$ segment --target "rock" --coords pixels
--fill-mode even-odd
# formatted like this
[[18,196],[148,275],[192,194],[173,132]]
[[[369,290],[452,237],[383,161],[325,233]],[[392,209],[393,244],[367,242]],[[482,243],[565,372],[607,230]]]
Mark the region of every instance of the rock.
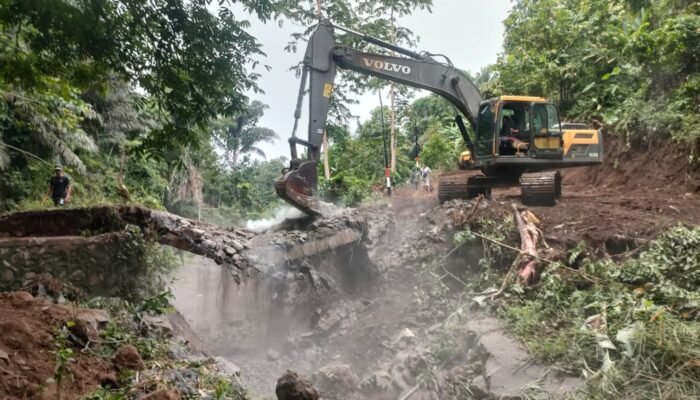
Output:
[[161,389],[156,391],[139,398],[139,400],[179,400],[182,398],[180,394],[177,390],[171,389]]
[[397,336],[394,341],[393,343],[396,345],[403,345],[411,343],[415,341],[416,336],[414,332],[410,329],[408,328],[404,328]]
[[0,362],[2,362],[6,365],[9,364],[9,357],[8,353],[1,349],[0,350]]
[[469,385],[469,389],[476,400],[484,400],[492,398],[489,390],[489,386],[487,380],[481,375],[476,377],[471,381]]
[[167,337],[173,337],[173,329],[171,324],[167,316],[163,315],[147,315],[143,317],[143,322],[148,326],[150,330],[154,330],[163,335]]
[[224,375],[231,377],[235,377],[240,376],[241,369],[237,365],[232,362],[221,357],[215,357],[216,365],[219,372]]
[[124,345],[118,349],[112,358],[112,362],[118,370],[129,370],[142,371],[145,369],[145,365],[141,357],[136,348],[132,345]]
[[344,318],[347,316],[345,310],[341,309],[332,309],[329,311],[319,319],[316,325],[317,328],[324,332],[328,332],[334,330],[339,327]]
[[216,244],[214,241],[207,239],[206,239],[202,241],[202,246],[210,248],[216,248]]
[[75,313],[72,321],[74,324],[68,328],[73,335],[73,338],[78,344],[84,346],[89,342],[99,342],[99,331],[105,327],[110,320],[109,316],[104,310],[92,309],[79,309],[75,310],[71,309],[71,312]]
[[167,353],[169,358],[176,361],[188,359],[189,355],[187,351],[186,347],[181,344],[176,342],[172,342],[168,349]]
[[276,351],[271,349],[267,351],[266,357],[268,361],[277,361],[279,358],[279,353]]
[[283,376],[278,379],[275,392],[278,400],[319,400],[319,395],[317,391],[305,376],[290,370],[288,370]]
[[200,382],[200,376],[199,372],[193,369],[187,369],[181,370],[171,369],[166,371],[165,375],[171,386],[177,388],[179,394],[184,396],[187,398],[193,398],[199,394],[198,389]]
[[548,373],[547,367],[538,363],[533,363],[531,358],[518,342],[504,334],[499,321],[491,317],[474,317],[467,322],[467,329],[477,334],[479,343],[488,355],[484,367],[490,393],[496,398],[506,398],[519,396],[522,390],[533,382],[537,382],[538,387],[552,394],[561,396],[567,393],[573,393],[577,387],[583,384],[579,379]]
[[368,376],[363,379],[361,383],[361,387],[363,391],[369,392],[380,391],[388,391],[392,386],[392,379],[389,373],[383,370],[381,370],[372,373]]
[[78,283],[83,282],[85,278],[85,272],[81,270],[77,270],[70,274],[69,279],[71,282]]
[[7,282],[12,282],[14,279],[14,272],[12,269],[8,268],[4,268],[4,270],[2,273],[1,277],[2,281]]
[[18,300],[27,302],[35,300],[31,293],[23,291],[18,291],[16,292],[12,292],[12,294],[13,298]]
[[352,372],[350,366],[346,364],[335,363],[326,366],[318,370],[314,375],[312,380],[322,392],[346,394],[355,391],[359,389],[359,380],[356,375]]
[[236,252],[237,251],[233,248],[229,246],[226,246],[224,249],[225,253],[230,256],[234,255]]
[[115,389],[119,387],[118,379],[117,375],[113,372],[108,372],[110,373],[104,373],[104,374],[100,376],[99,380],[102,387]]
[[77,314],[76,319],[84,321],[92,324],[99,329],[105,327],[111,319],[109,315],[106,311],[99,309],[79,309]]
[[193,236],[198,238],[204,235],[205,232],[203,230],[199,229],[191,229],[190,231],[193,235]]
[[235,240],[231,240],[230,244],[234,247],[235,250],[240,252],[240,251],[244,250],[244,246],[239,242]]

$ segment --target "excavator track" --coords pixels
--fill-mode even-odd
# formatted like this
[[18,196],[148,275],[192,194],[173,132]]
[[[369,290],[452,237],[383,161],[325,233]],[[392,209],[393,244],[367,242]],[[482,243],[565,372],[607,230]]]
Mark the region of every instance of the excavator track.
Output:
[[474,198],[481,194],[489,197],[491,193],[491,187],[483,175],[476,175],[472,172],[464,171],[440,176],[438,184],[438,199],[441,204],[447,201],[455,199],[469,199]]
[[550,172],[526,173],[520,177],[521,193],[522,202],[527,205],[534,205],[551,206],[556,204],[556,199],[561,196],[561,174],[557,171],[548,171]]

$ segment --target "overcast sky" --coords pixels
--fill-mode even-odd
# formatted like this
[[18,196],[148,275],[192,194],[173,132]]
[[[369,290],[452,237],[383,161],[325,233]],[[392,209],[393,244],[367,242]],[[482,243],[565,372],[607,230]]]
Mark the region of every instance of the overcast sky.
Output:
[[[417,49],[448,55],[457,68],[477,72],[482,66],[495,62],[498,54],[502,50],[503,22],[511,6],[511,0],[434,0],[433,12],[420,11],[413,15],[402,19],[400,24],[410,29],[421,38]],[[261,62],[272,66],[272,71],[259,70],[262,75],[258,85],[266,92],[262,94],[250,94],[251,98],[266,103],[269,107],[259,125],[271,128],[281,137],[276,144],[265,144],[261,146],[269,158],[281,156],[289,157],[289,147],[287,143],[293,124],[293,114],[299,85],[299,81],[289,67],[299,62],[303,53],[303,47],[296,54],[284,52],[284,47],[289,41],[291,33],[300,31],[301,27],[286,23],[281,28],[275,23],[263,24],[251,18],[253,24],[250,31],[262,44],[267,57]],[[379,106],[379,99],[374,92],[359,97],[360,103],[351,108],[352,112],[363,120],[367,118],[371,109]],[[306,115],[309,111],[304,109],[298,135],[306,139]]]

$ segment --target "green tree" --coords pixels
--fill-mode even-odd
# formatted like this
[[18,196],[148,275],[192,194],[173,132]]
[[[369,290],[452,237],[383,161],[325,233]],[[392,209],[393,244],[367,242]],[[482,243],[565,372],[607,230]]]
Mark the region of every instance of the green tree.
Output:
[[688,1],[666,1],[590,0],[584,1],[522,0],[517,2],[505,22],[504,52],[498,62],[499,87],[508,92],[545,96],[559,101],[567,118],[603,117],[617,132],[626,135],[631,144],[640,144],[670,136],[694,142],[699,136],[695,128],[700,122],[698,100],[700,51],[697,44],[700,39],[700,4]]
[[257,146],[262,142],[272,143],[280,137],[271,129],[257,126],[260,119],[264,115],[264,110],[269,107],[258,101],[253,101],[250,105],[246,107],[245,111],[234,117],[230,118],[222,118],[211,122],[213,137],[224,152],[224,157],[228,166],[234,169],[239,165],[241,156],[252,154],[265,158],[266,154]]
[[[84,171],[75,150],[94,148],[81,131],[81,121],[99,118],[79,96],[84,90],[104,90],[113,76],[144,90],[152,99],[162,122],[144,138],[144,144],[153,149],[196,143],[195,127],[203,128],[209,119],[220,115],[229,116],[244,111],[246,104],[245,92],[257,89],[256,82],[260,75],[251,71],[257,64],[252,57],[262,53],[256,39],[245,31],[250,23],[235,17],[228,7],[230,3],[239,3],[264,22],[275,16],[274,0],[243,0],[220,3],[217,15],[209,12],[210,0],[192,2],[107,0],[5,0],[0,5],[0,94],[4,100],[0,113],[0,120],[12,134],[48,147],[66,162]],[[2,165],[8,166],[7,148],[3,146]],[[34,143],[19,143],[22,148]],[[3,132],[3,141],[10,140]]]

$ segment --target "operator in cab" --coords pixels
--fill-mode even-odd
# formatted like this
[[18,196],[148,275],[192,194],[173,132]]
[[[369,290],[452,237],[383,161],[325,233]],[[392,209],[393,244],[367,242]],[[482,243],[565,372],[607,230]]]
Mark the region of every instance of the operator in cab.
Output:
[[54,169],[55,173],[56,174],[49,179],[49,187],[47,195],[51,197],[55,206],[64,206],[66,202],[70,202],[72,188],[69,177],[65,176],[62,168],[60,165],[56,165]]

